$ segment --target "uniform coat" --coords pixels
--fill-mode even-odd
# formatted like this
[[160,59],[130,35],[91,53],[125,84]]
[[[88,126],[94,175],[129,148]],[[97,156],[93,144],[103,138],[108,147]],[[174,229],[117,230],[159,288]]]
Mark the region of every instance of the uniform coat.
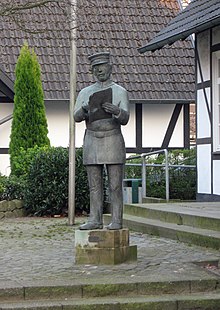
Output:
[[[86,124],[86,130],[84,138],[83,153],[83,161],[84,165],[119,164],[123,164],[125,161],[125,146],[123,137],[121,133],[121,125],[126,125],[129,118],[129,106],[128,93],[124,88],[109,80],[105,82],[97,82],[94,84],[81,90],[77,98],[75,107],[74,116],[75,121],[78,122],[85,120]],[[120,112],[116,117],[115,115],[110,118],[96,120],[92,122],[87,118],[87,114],[83,108],[84,107],[88,106],[90,96],[91,96],[95,93],[110,88],[112,89],[112,103],[120,108]]]

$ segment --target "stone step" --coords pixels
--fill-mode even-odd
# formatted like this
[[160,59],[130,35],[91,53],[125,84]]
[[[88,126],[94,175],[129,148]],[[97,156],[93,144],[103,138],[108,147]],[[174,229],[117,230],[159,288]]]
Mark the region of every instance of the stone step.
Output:
[[55,300],[51,301],[47,300],[43,301],[31,301],[8,303],[0,303],[0,310],[22,310],[26,309],[39,310],[47,310],[51,309],[56,310],[98,310],[135,310],[139,309],[144,310],[163,310],[167,309],[172,310],[187,310],[192,309],[207,310],[217,310],[220,306],[220,293],[210,293],[205,295],[200,293],[201,294],[181,295],[175,295],[171,294],[156,296],[143,296],[104,298],[72,299]]
[[[142,199],[142,203],[167,203],[166,199],[153,197],[143,197]],[[169,200],[169,203],[178,202],[182,201],[180,199],[176,199],[174,200]]]
[[164,203],[158,204],[126,204],[124,207],[124,213],[145,218],[155,219],[166,222],[170,223],[174,223],[178,225],[182,225],[207,229],[213,230],[220,231],[220,206],[213,203],[202,204],[200,203],[174,203],[170,204]]
[[36,300],[40,301],[49,300],[58,300],[81,299],[110,297],[112,298],[121,297],[147,296],[169,294],[186,295],[200,293],[220,292],[219,277],[216,275],[207,273],[200,267],[194,264],[191,265],[193,266],[185,267],[189,269],[190,275],[185,278],[180,279],[178,275],[174,274],[172,275],[176,278],[162,279],[158,280],[158,275],[154,276],[155,280],[144,277],[124,277],[123,279],[117,278],[109,278],[105,280],[97,279],[83,281],[79,279],[76,281],[64,281],[61,283],[56,282],[24,283],[0,283],[0,310],[2,304],[7,303],[30,302]]
[[[173,223],[169,223],[158,220],[145,218],[131,215],[127,214],[124,214],[123,219],[123,225],[131,230],[148,234],[155,235],[155,236],[168,238],[191,244],[200,245],[198,246],[208,247],[219,250],[220,248],[220,232],[216,231],[198,228],[184,225],[180,225]],[[108,214],[104,216],[106,224],[110,223],[111,218]]]

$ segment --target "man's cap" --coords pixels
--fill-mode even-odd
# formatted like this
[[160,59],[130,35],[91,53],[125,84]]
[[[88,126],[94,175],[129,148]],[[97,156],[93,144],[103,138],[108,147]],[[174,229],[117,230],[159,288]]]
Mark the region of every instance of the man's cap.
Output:
[[92,66],[98,65],[100,64],[109,63],[110,59],[110,53],[108,52],[99,52],[101,53],[97,53],[90,56],[88,58],[90,61]]

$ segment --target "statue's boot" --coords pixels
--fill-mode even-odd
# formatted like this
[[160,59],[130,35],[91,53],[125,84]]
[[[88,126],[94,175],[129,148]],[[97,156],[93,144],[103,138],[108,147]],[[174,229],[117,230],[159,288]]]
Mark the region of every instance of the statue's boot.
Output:
[[106,228],[109,230],[117,230],[122,229],[123,225],[122,224],[122,220],[123,206],[122,204],[118,204],[118,205],[112,207],[112,221],[109,225],[108,224]]
[[87,222],[87,223],[80,225],[79,229],[82,230],[89,230],[102,229],[103,227],[103,225],[98,223]]
[[122,224],[118,223],[115,223],[113,222],[109,224],[109,226],[108,224],[106,228],[109,230],[118,230],[122,229]]

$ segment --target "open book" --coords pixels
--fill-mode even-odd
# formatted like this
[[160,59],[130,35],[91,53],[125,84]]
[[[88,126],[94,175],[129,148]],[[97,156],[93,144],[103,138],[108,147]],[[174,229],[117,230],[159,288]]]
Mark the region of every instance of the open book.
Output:
[[112,115],[109,113],[105,112],[102,106],[105,102],[112,103],[112,88],[108,88],[108,89],[103,90],[92,94],[89,98],[89,106],[90,110],[89,117],[89,121],[92,122],[96,120],[98,120],[112,118]]

